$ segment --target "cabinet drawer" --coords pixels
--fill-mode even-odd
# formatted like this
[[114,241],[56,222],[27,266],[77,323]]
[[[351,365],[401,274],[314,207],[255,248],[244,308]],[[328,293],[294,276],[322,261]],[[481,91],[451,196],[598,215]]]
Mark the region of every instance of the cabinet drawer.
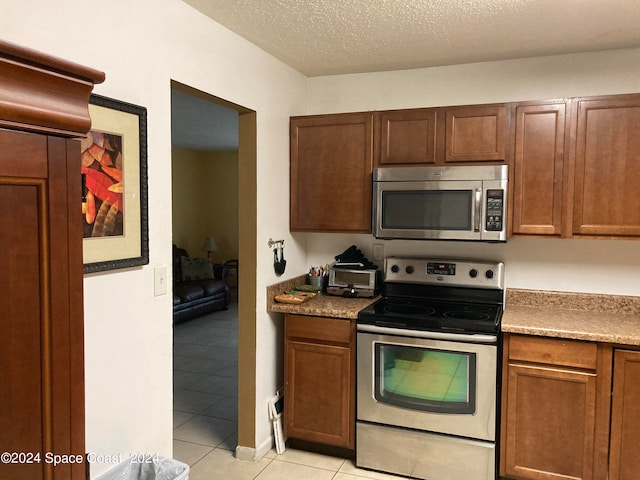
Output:
[[509,339],[509,360],[514,360],[579,368],[595,370],[597,362],[597,344],[590,342],[544,337],[515,335],[511,335]]
[[302,338],[320,341],[332,342],[349,344],[351,341],[351,321],[346,319],[341,319],[302,315],[296,315],[288,314],[285,316],[286,328],[286,336],[289,338]]

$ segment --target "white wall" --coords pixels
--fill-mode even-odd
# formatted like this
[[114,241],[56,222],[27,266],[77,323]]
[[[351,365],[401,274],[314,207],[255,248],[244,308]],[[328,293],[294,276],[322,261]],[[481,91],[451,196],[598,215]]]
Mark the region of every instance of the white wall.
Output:
[[308,265],[319,265],[331,262],[334,256],[354,243],[372,261],[372,243],[383,243],[385,255],[439,256],[444,257],[492,259],[505,262],[507,288],[514,288],[640,296],[640,250],[638,241],[608,240],[571,240],[524,238],[509,239],[506,244],[494,244],[442,241],[375,240],[371,235],[324,234],[305,234],[309,252]]
[[[308,114],[329,113],[470,104],[640,92],[640,48],[596,53],[537,58],[381,73],[318,77],[309,80]],[[384,241],[386,255],[427,255],[470,256],[503,260],[506,264],[507,287],[633,295],[640,295],[640,243],[636,241],[602,240],[571,240],[519,238],[510,240],[505,244],[475,244],[454,242],[404,241]],[[308,264],[324,264],[353,243],[370,256],[373,236],[298,234],[300,241],[307,242]]]
[[[86,449],[103,455],[142,452],[172,453],[172,333],[170,295],[153,297],[153,266],[171,264],[171,186],[170,83],[172,79],[253,110],[257,111],[258,230],[257,367],[257,444],[268,441],[270,429],[265,404],[272,395],[280,373],[273,359],[279,346],[278,325],[265,312],[265,287],[278,280],[272,269],[272,252],[267,246],[268,237],[285,238],[291,276],[302,268],[303,250],[288,234],[288,116],[304,113],[306,90],[305,78],[178,0],[64,0],[56,3],[42,0],[0,1],[0,30],[3,39],[105,71],[108,80],[94,92],[148,108],[149,202],[150,265],[143,267],[85,277]],[[91,473],[94,478],[113,466],[108,464],[94,464]]]

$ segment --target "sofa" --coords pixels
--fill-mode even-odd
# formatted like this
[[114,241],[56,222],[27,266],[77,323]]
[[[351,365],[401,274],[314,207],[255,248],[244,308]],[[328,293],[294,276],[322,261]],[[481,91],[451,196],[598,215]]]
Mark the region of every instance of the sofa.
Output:
[[228,309],[230,302],[230,288],[226,281],[228,271],[223,264],[214,266],[208,258],[193,258],[189,256],[187,251],[173,244],[173,322],[175,323],[191,319],[214,311]]

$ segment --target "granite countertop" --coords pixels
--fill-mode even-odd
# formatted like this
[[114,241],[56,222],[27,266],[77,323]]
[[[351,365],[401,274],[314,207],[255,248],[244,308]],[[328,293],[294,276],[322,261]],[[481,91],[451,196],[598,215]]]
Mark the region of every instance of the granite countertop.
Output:
[[506,305],[502,320],[502,331],[508,333],[516,333],[627,345],[640,346],[640,297],[524,290],[508,289],[507,294]]
[[358,312],[379,299],[381,297],[369,298],[348,298],[333,296],[321,293],[299,305],[280,303],[275,302],[274,297],[284,292],[289,292],[297,285],[305,284],[306,279],[306,275],[302,275],[293,279],[276,284],[267,287],[267,312],[273,312],[339,318],[350,319],[357,319]]
[[[515,289],[507,289],[505,310],[502,319],[502,331],[506,333],[514,333],[610,343],[621,345],[640,346],[640,297]],[[267,287],[267,312],[274,312],[351,319],[356,319],[359,312],[380,298],[344,298],[320,293],[315,297],[299,305],[278,303],[273,298],[280,293],[291,291],[296,285],[305,284],[306,274]]]

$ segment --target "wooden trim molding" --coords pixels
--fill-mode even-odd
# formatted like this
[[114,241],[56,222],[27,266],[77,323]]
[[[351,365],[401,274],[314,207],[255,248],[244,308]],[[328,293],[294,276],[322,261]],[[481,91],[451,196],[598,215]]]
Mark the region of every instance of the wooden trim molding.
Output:
[[103,72],[9,43],[0,40],[0,126],[68,137],[84,136],[92,126],[88,110],[88,101],[94,85],[104,81],[105,76]]

